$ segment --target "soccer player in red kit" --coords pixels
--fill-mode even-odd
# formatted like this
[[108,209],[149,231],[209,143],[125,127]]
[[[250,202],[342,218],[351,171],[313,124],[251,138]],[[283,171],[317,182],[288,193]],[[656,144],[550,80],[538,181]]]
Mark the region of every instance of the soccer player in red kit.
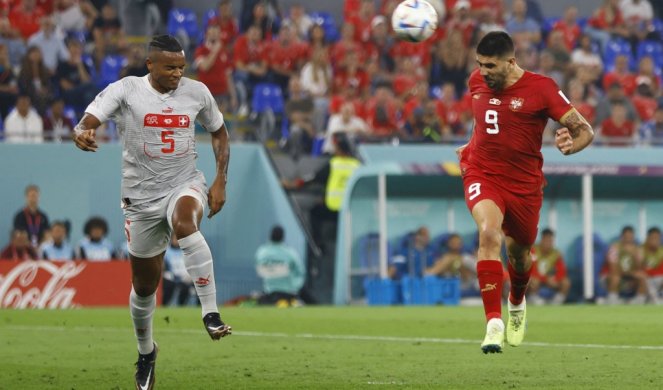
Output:
[[472,98],[472,108],[475,124],[473,135],[467,144],[457,149],[463,178],[466,203],[478,227],[479,241],[477,271],[487,323],[487,332],[481,347],[484,353],[502,353],[506,327],[501,317],[501,296],[503,280],[503,270],[499,253],[504,239],[506,244],[511,285],[508,303],[509,318],[506,328],[506,338],[509,345],[516,346],[523,341],[526,323],[525,294],[531,271],[530,250],[535,241],[545,181],[542,172],[543,159],[541,153],[542,135],[549,117],[565,126],[556,131],[555,142],[558,149],[565,155],[576,153],[588,146],[593,138],[593,130],[586,120],[576,110],[552,79],[522,69],[516,64],[513,40],[506,32],[490,32],[478,44],[476,58],[479,67],[469,78],[469,87]]

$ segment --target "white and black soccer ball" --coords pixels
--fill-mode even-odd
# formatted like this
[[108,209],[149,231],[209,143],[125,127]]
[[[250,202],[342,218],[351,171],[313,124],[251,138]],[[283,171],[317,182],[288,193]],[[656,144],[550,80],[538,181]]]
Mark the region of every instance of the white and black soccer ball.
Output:
[[396,35],[399,39],[411,42],[420,42],[425,40],[432,36],[436,29],[438,24],[438,16],[436,11],[432,5],[425,0],[405,0],[396,7],[392,15],[392,28]]

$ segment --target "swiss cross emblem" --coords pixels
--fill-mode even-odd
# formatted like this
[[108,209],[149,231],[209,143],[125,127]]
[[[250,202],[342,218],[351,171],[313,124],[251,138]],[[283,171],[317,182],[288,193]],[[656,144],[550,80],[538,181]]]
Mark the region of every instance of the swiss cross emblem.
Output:
[[512,98],[509,106],[512,111],[516,111],[521,109],[524,103],[524,99],[522,98]]
[[181,127],[188,126],[188,118],[184,116],[180,116],[179,119],[179,124]]

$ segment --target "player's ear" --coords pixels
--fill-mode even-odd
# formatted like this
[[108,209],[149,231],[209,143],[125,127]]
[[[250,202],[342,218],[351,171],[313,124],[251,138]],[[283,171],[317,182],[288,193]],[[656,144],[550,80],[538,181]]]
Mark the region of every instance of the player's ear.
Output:
[[151,72],[153,65],[153,63],[150,57],[147,57],[145,63],[149,71]]

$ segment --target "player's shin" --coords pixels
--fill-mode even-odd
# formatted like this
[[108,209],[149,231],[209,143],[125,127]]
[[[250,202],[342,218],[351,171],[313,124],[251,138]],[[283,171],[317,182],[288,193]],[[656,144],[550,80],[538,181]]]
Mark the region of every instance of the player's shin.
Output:
[[156,293],[144,297],[137,295],[133,287],[130,294],[130,311],[138,344],[138,350],[140,354],[148,354],[153,351],[154,345],[152,335],[152,320],[154,311],[156,307]]
[[503,281],[503,268],[501,262],[496,260],[480,260],[477,264],[477,274],[487,322],[493,318],[501,318],[501,300]]
[[201,233],[198,231],[190,235],[179,240],[179,245],[183,252],[185,266],[194,283],[196,291],[201,303],[203,317],[209,313],[218,312],[216,297],[216,293],[212,255],[208,245]]
[[525,295],[530,278],[531,273],[532,269],[531,265],[527,270],[520,271],[515,268],[509,261],[508,264],[508,270],[510,278],[511,283],[509,299],[512,305],[520,305],[522,302]]

